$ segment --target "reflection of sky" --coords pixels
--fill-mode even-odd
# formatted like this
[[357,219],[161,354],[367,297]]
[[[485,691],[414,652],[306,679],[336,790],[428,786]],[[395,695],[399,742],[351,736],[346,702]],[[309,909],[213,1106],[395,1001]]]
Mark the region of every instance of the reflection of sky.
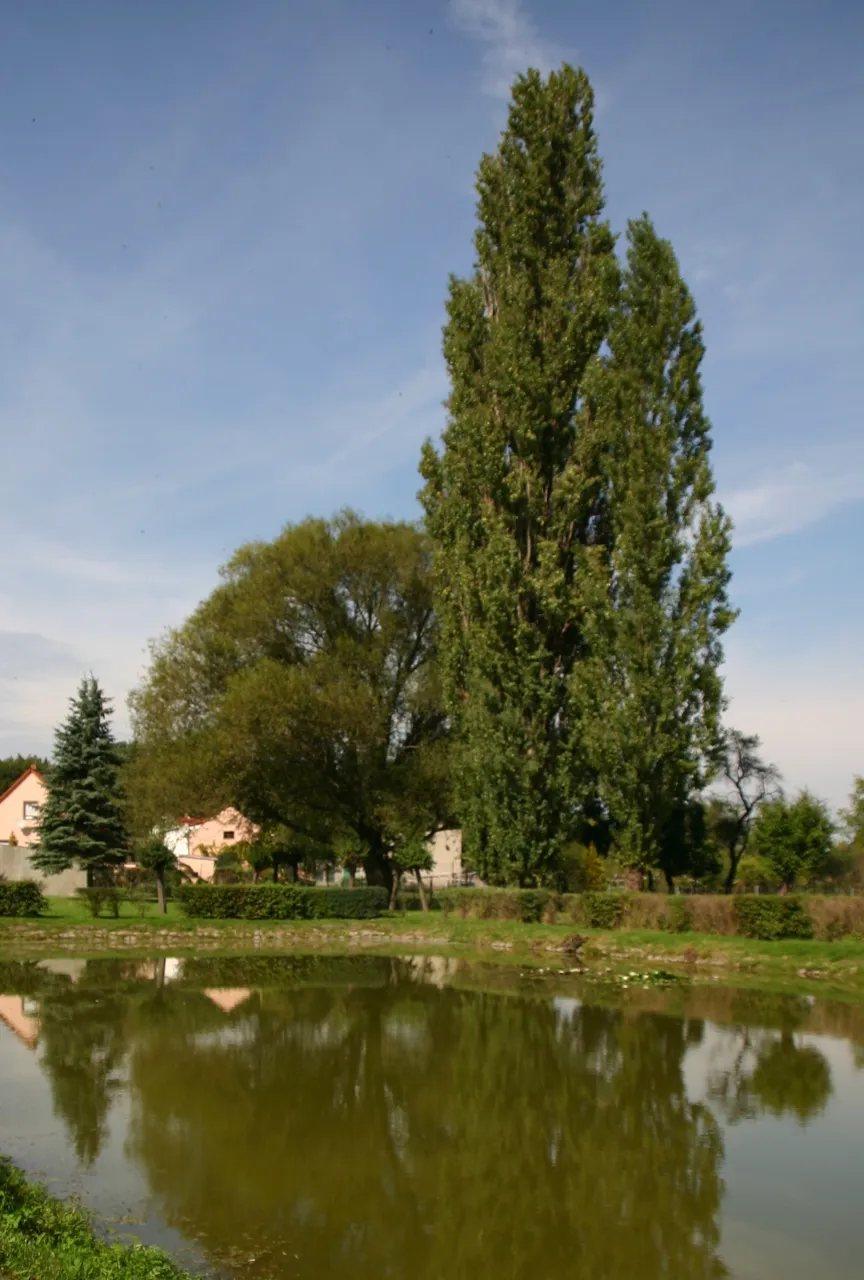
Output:
[[126,1157],[125,1144],[131,1109],[124,1075],[123,1086],[113,1102],[106,1138],[99,1155],[89,1170],[81,1170],[60,1121],[54,1116],[49,1081],[37,1067],[39,1050],[30,1050],[7,1028],[0,1024],[0,1149],[27,1173],[40,1178],[56,1194],[79,1196],[84,1204],[121,1233],[131,1229],[118,1220],[132,1218],[136,1237],[148,1244],[162,1245],[190,1267],[204,1258],[190,1249],[183,1236],[160,1221],[150,1198],[145,1175]]
[[[861,1175],[864,1164],[864,1071],[856,1070],[852,1046],[844,1040],[795,1033],[795,1044],[813,1046],[828,1060],[834,1089],[823,1113],[802,1126],[792,1119],[765,1115],[734,1125],[724,1125],[726,1194],[722,1206],[722,1256],[736,1280],[858,1280],[863,1271],[864,1235],[861,1222]],[[688,1051],[684,1064],[685,1087],[692,1102],[704,1101],[707,1072],[734,1057],[735,1045],[727,1029],[706,1023],[703,1042]]]

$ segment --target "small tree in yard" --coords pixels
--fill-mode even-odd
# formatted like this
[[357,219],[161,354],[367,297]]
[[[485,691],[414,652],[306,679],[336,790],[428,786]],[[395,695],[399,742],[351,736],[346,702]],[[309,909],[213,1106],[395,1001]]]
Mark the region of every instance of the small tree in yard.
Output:
[[403,875],[407,872],[415,874],[422,909],[425,913],[429,909],[421,874],[422,871],[431,871],[434,859],[428,846],[428,835],[415,830],[395,839],[391,855],[391,861],[393,868],[393,883],[389,907],[391,911],[395,909],[397,896]]
[[708,809],[708,824],[715,843],[724,849],[729,863],[723,891],[728,894],[733,891],[739,865],[747,850],[752,828],[760,807],[767,801],[777,798],[780,788],[780,775],[775,765],[764,762],[759,754],[760,741],[757,735],[746,735],[733,728],[724,733],[720,751],[717,777],[726,787],[728,795],[712,799]]
[[176,868],[177,860],[175,853],[166,846],[163,839],[155,833],[151,838],[144,842],[135,853],[136,862],[142,869],[154,872],[156,884],[159,912],[165,914],[167,910],[165,879],[167,872]]
[[76,865],[87,871],[89,880],[98,879],[123,861],[128,844],[118,785],[119,761],[110,727],[110,704],[94,677],[82,679],[77,696],[70,701],[70,714],[56,732],[54,760],[46,779],[48,795],[41,814],[39,827],[40,843],[31,856],[33,864],[45,874],[55,874]]
[[832,853],[835,827],[825,804],[806,791],[802,791],[792,803],[781,796],[764,804],[753,829],[753,844],[755,851],[767,864],[781,882],[781,893],[787,893],[797,881],[806,881],[826,865]]

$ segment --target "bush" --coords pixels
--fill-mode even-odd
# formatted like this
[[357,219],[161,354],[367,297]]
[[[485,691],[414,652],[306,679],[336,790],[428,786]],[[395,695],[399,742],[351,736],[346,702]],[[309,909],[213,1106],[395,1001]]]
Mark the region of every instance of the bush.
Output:
[[40,915],[46,908],[47,904],[40,885],[36,881],[27,880],[14,882],[0,882],[0,917],[32,917]]
[[678,933],[688,932],[692,927],[691,914],[687,898],[682,896],[669,896],[667,900],[663,928],[669,932]]
[[[518,911],[518,918],[525,923],[537,923],[542,920],[550,903],[552,896],[547,890],[537,889],[523,889],[516,892],[516,904]],[[551,905],[554,913],[554,901]]]
[[320,918],[358,919],[375,917],[387,910],[388,895],[384,888],[372,887],[350,889],[336,888],[311,888],[288,884],[270,884],[235,884],[223,885],[189,884],[178,887],[176,896],[185,915],[193,918],[212,919],[280,919],[284,920]]
[[114,918],[119,918],[120,894],[117,888],[108,886],[82,888],[76,889],[76,896],[85,901],[93,918],[97,918],[101,916],[103,908],[107,909],[107,914]]
[[800,898],[779,896],[743,895],[734,899],[738,930],[743,936],[765,940],[772,940],[788,938],[811,938],[814,932],[813,924]]
[[864,937],[864,898],[848,896],[833,895],[831,896],[813,896],[806,899],[807,910],[814,927],[815,936],[821,940],[833,941],[853,936]]
[[628,895],[620,893],[598,892],[588,892],[581,895],[585,921],[590,927],[600,929],[617,929],[623,921],[628,905]]

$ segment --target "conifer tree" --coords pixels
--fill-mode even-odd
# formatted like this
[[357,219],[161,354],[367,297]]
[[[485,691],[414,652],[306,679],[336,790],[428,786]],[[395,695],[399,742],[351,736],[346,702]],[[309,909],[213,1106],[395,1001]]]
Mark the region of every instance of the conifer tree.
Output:
[[46,874],[52,874],[77,866],[88,871],[89,877],[97,879],[112,866],[122,861],[128,842],[124,823],[118,784],[119,760],[110,728],[110,704],[93,676],[82,679],[77,696],[70,700],[70,711],[66,721],[56,730],[54,757],[46,779],[48,795],[40,817],[40,843],[31,856],[33,864]]
[[604,441],[604,548],[584,577],[591,600],[585,623],[588,656],[575,668],[571,683],[581,722],[581,744],[596,774],[621,855],[630,865],[664,869],[668,878],[687,869],[681,857],[681,841],[668,836],[680,830],[720,739],[722,635],[735,617],[727,596],[730,523],[714,497],[709,424],[703,409],[699,368],[704,352],[701,327],[670,244],[658,237],[646,215],[629,225],[627,264],[606,357],[594,365],[587,383],[589,410]]
[[461,745],[454,772],[466,851],[484,879],[532,884],[545,877],[576,825],[587,776],[574,762],[569,677],[583,649],[581,566],[598,532],[598,438],[582,404],[582,378],[607,334],[618,274],[612,233],[603,218],[601,171],[592,124],[592,91],[584,73],[565,66],[545,80],[533,69],[515,82],[507,127],[495,154],[483,157],[478,172],[477,262],[471,277],[451,280],[443,347],[452,386],[442,454],[426,443],[420,468],[426,484],[421,495],[433,544],[445,693]]

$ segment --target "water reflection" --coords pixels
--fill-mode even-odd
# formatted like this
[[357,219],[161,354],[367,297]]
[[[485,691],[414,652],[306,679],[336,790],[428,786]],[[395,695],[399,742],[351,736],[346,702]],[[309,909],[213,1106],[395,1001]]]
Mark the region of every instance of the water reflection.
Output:
[[106,1137],[112,1101],[120,1089],[128,1089],[127,1158],[143,1170],[164,1221],[203,1242],[211,1257],[236,1263],[242,1276],[464,1277],[585,1275],[704,1280],[728,1275],[719,1253],[724,1147],[720,1121],[739,1122],[765,1112],[805,1123],[823,1109],[832,1089],[830,1067],[817,1048],[795,1040],[808,1006],[783,1002],[773,1030],[738,1014],[711,1061],[705,1103],[687,1098],[684,1058],[703,1038],[705,1021],[684,1008],[674,1015],[579,1000],[505,995],[458,985],[458,975],[424,963],[368,958],[168,962],[94,962],[75,975],[47,972],[30,965],[0,965],[0,988],[28,1001],[40,1066],[50,1081],[54,1105],[82,1166],[92,1163]]

